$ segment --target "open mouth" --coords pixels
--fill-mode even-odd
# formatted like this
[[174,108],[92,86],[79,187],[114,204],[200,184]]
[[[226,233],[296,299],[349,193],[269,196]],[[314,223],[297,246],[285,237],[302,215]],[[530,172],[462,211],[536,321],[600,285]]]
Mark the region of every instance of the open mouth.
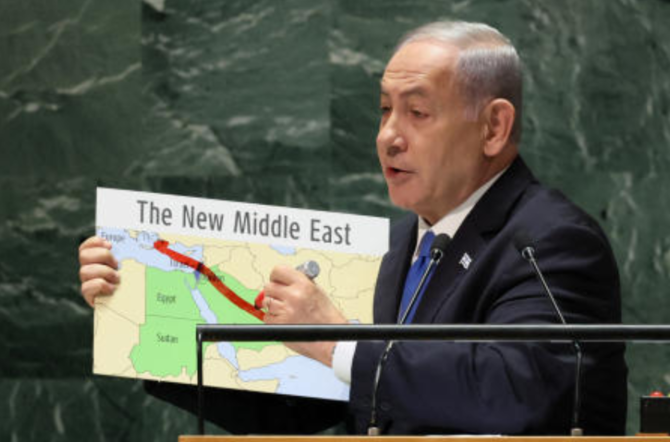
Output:
[[412,172],[407,170],[394,167],[386,167],[385,170],[385,174],[387,178],[393,178],[408,174]]

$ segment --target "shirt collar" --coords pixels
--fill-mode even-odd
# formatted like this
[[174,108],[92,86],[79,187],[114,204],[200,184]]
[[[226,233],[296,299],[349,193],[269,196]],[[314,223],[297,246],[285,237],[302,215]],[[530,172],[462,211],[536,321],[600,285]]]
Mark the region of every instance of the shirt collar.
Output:
[[424,234],[430,229],[436,236],[443,233],[449,235],[450,238],[453,238],[467,216],[481,198],[486,192],[500,177],[509,168],[507,167],[501,171],[480,187],[474,192],[462,203],[439,220],[432,226],[427,223],[422,217],[418,216],[418,235],[414,255],[415,259],[420,249],[418,249]]

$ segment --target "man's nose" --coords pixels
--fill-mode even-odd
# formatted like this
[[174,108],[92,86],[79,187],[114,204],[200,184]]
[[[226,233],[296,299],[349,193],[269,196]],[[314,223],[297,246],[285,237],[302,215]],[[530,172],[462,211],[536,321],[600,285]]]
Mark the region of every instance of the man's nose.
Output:
[[381,124],[377,139],[377,143],[380,154],[384,154],[390,157],[394,156],[407,149],[407,142],[395,119],[391,118],[382,125]]

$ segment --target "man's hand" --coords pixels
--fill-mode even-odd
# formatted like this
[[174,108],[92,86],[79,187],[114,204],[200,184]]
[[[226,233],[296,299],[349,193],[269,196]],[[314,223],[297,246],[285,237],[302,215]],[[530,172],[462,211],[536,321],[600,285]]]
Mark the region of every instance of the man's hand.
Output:
[[79,250],[79,255],[80,269],[79,273],[81,282],[81,294],[90,306],[94,308],[94,300],[96,296],[113,294],[120,282],[120,276],[117,270],[119,265],[111,252],[112,244],[101,238],[93,236],[89,238],[80,245]]
[[[266,309],[265,324],[346,324],[347,320],[333,304],[323,291],[301,272],[286,266],[276,266],[271,273],[270,280],[264,287],[265,296],[262,306]],[[332,353],[336,342],[291,342],[285,344],[291,349],[303,355],[316,360],[328,366],[332,366]]]

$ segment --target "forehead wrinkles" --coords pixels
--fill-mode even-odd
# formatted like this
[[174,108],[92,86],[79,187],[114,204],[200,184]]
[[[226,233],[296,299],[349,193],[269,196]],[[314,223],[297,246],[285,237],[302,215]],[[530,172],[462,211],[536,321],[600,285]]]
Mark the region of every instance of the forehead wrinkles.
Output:
[[431,101],[440,102],[446,99],[448,100],[452,90],[453,76],[449,69],[443,66],[438,66],[429,72],[414,70],[393,71],[391,70],[386,71],[380,83],[382,98],[390,98],[394,97],[403,98],[416,97],[430,99]]
[[421,66],[399,66],[391,61],[384,72],[381,82],[382,85],[392,83],[405,83],[409,84],[420,83],[431,79],[436,71],[441,70],[439,65]]
[[386,72],[380,83],[381,89],[381,94],[384,95],[396,94],[400,96],[411,95],[419,95],[423,96],[427,95],[426,90],[430,85],[428,77],[425,73],[409,72]]
[[409,44],[397,52],[389,62],[381,80],[382,93],[399,90],[401,95],[404,91],[419,89],[436,89],[440,91],[449,90],[454,77],[454,69],[458,55],[458,51],[454,51],[453,48],[431,42],[423,41]]

